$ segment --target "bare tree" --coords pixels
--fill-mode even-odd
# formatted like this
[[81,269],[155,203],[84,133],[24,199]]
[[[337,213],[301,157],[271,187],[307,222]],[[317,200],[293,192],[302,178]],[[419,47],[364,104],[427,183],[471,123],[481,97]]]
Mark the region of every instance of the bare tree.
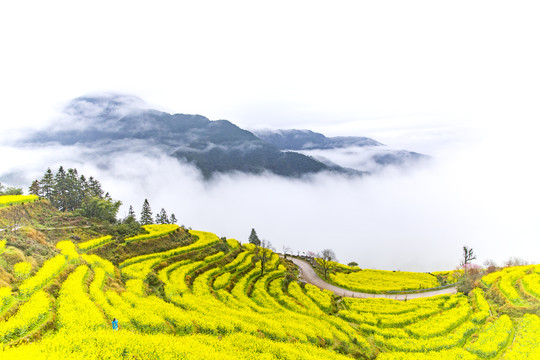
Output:
[[497,264],[494,260],[490,259],[488,259],[484,261],[485,272],[487,273],[491,273],[497,270]]
[[292,253],[292,249],[289,247],[285,245],[283,245],[283,253],[285,260],[286,258],[288,253]]
[[506,262],[505,260],[504,266],[507,267],[519,266],[528,265],[529,263],[525,260],[521,258],[517,257],[510,257]]
[[337,262],[337,258],[334,251],[331,249],[325,249],[318,253],[317,256],[316,260],[323,272],[325,280],[326,279],[327,279],[328,272],[333,269],[337,265],[336,260]]
[[3,215],[8,221],[9,228],[12,232],[16,232],[20,227],[23,222],[27,217],[27,215],[22,205],[17,205],[11,206],[3,210]]
[[474,254],[473,249],[466,246],[463,246],[463,260],[461,261],[461,265],[463,266],[469,264],[471,261],[476,259],[476,255]]
[[270,241],[263,239],[260,243],[260,245],[256,245],[254,252],[254,256],[252,258],[252,263],[256,263],[260,261],[261,265],[261,276],[263,276],[267,263],[271,258],[274,249]]

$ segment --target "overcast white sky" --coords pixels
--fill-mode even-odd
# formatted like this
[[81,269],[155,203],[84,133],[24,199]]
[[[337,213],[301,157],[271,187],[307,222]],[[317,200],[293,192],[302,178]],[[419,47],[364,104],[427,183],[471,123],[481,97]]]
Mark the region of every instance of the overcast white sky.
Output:
[[[521,251],[514,255],[540,258],[538,222],[538,131],[540,88],[539,6],[536,2],[462,1],[380,1],[374,2],[344,1],[146,1],[95,1],[88,2],[64,1],[3,2],[0,6],[0,131],[42,126],[56,117],[66,101],[85,94],[104,91],[134,94],[168,112],[197,113],[213,119],[227,119],[245,128],[307,128],[330,135],[370,136],[388,145],[434,155],[450,192],[470,200],[475,215],[484,214],[482,225],[474,228],[480,237],[500,236],[493,246],[501,246],[503,239],[519,231]],[[481,233],[486,224],[502,222],[506,230]],[[528,243],[534,252],[525,254]],[[500,209],[496,218],[488,214]],[[404,201],[403,208],[415,206]]]

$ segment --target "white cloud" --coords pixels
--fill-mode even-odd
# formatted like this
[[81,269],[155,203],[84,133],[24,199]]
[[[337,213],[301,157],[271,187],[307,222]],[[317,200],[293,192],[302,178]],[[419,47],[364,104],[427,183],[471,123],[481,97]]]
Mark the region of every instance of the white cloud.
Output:
[[491,258],[500,262],[512,255],[536,261],[533,255],[539,253],[534,209],[540,198],[536,185],[539,177],[519,166],[519,160],[506,155],[504,172],[494,156],[505,155],[503,150],[492,155],[484,143],[477,146],[450,152],[433,160],[424,166],[406,171],[391,170],[363,178],[352,178],[323,174],[301,180],[287,179],[268,174],[261,176],[240,174],[222,175],[210,182],[204,182],[196,169],[160,153],[156,148],[140,152],[103,154],[98,151],[76,147],[60,148],[51,145],[37,149],[17,149],[4,147],[0,150],[13,160],[4,163],[0,177],[14,171],[23,173],[27,184],[43,172],[45,166],[75,166],[82,174],[96,176],[110,194],[124,202],[123,213],[131,204],[138,212],[144,199],[148,198],[155,213],[162,208],[175,213],[181,224],[245,241],[253,226],[261,237],[270,240],[279,250],[285,244],[297,251],[319,250],[333,248],[342,262],[356,261],[366,268],[375,268],[428,271],[452,268],[458,264],[461,246],[467,244],[476,250],[480,260]]

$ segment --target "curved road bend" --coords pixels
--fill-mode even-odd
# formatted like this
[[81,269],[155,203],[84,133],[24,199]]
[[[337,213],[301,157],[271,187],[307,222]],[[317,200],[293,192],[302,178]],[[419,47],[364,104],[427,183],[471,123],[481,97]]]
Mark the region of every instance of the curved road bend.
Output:
[[307,282],[320,288],[327,289],[333,292],[338,296],[360,298],[388,298],[398,300],[402,300],[418,298],[429,297],[444,294],[453,294],[457,293],[456,287],[452,287],[439,290],[428,291],[420,293],[400,294],[376,294],[357,292],[341,288],[328,283],[320,278],[309,263],[303,260],[291,257],[287,258],[297,265],[300,271],[300,278]]

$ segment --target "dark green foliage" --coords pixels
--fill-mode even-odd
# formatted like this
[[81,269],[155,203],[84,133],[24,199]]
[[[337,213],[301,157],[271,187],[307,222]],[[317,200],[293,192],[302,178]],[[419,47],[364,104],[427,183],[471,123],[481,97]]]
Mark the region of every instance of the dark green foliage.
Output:
[[249,243],[256,244],[254,245],[259,246],[261,242],[260,241],[256,232],[254,228],[252,228],[249,238]]
[[149,272],[151,273],[147,276],[146,280],[152,292],[164,298],[165,298],[164,284],[154,272]]
[[0,183],[0,195],[22,195],[23,193],[21,188],[9,187],[6,188],[5,186]]
[[91,176],[88,181],[84,175],[79,175],[77,169],[71,168],[66,171],[62,165],[54,175],[50,168],[48,168],[41,180],[35,180],[30,187],[29,192],[49,200],[51,204],[61,211],[66,212],[76,211],[80,214],[86,217],[91,217],[110,222],[115,222],[118,209],[121,204],[121,201],[114,201],[108,194],[104,197],[100,182]]
[[110,226],[107,233],[117,238],[121,238],[122,239],[132,237],[144,233],[145,231],[137,221],[130,217],[127,218],[116,224]]
[[39,196],[40,194],[40,183],[38,180],[34,180],[31,185],[29,189],[29,193],[30,195],[34,195]]
[[228,253],[230,251],[229,247],[226,242],[221,242],[216,245],[219,252],[220,251],[226,253]]
[[130,205],[129,207],[128,214],[125,220],[126,221],[137,221],[136,219],[136,215],[132,206]]
[[99,181],[92,177],[90,177],[87,182],[85,187],[87,192],[87,195],[93,197],[103,197],[103,191],[99,182]]
[[209,148],[205,151],[200,151],[200,149],[188,150],[178,150],[173,153],[173,156],[181,159],[185,159],[197,166],[207,180],[217,173],[225,173],[233,171],[239,171],[248,173],[259,174],[269,171],[278,175],[290,177],[300,177],[307,174],[314,174],[323,171],[331,171],[333,170],[344,173],[360,173],[352,170],[348,171],[338,167],[333,168],[311,157],[301,154],[293,152],[283,152],[272,146],[261,141],[250,141],[243,143],[233,144],[230,148],[224,147],[211,147],[212,143],[207,143],[204,148]]
[[93,198],[88,199],[83,203],[82,208],[79,212],[83,216],[91,218],[95,218],[113,223],[116,221],[116,217],[118,210],[121,205],[121,201],[113,201],[109,199],[102,199],[95,197],[91,197]]
[[378,146],[382,144],[372,139],[364,137],[327,137],[322,134],[307,130],[278,130],[276,131],[259,131],[255,133],[258,137],[267,142],[276,146],[282,150],[298,150],[321,149],[329,149],[342,148],[354,146],[356,147],[369,146]]
[[50,168],[48,168],[43,177],[40,183],[40,189],[39,196],[46,198],[52,201],[53,191],[55,185],[54,182],[54,176]]
[[296,280],[296,276],[292,273],[288,272],[285,276],[284,280],[283,281],[283,289],[286,290],[287,290],[289,285],[292,281]]
[[353,267],[359,266],[358,265],[358,263],[353,261],[354,262],[350,262],[346,265]]
[[177,219],[174,213],[172,213],[170,217],[170,219],[169,219],[171,224],[177,224]]
[[148,225],[153,223],[152,216],[152,212],[149,203],[147,199],[145,199],[143,204],[141,213],[140,222],[143,225]]
[[156,224],[169,224],[170,222],[167,214],[164,208],[162,208],[160,212],[156,215]]
[[66,178],[66,174],[63,166],[60,166],[54,178],[54,185],[52,193],[52,198],[50,199],[54,206],[55,206],[61,211],[66,211],[70,210],[67,206],[67,193],[69,190],[67,184]]

